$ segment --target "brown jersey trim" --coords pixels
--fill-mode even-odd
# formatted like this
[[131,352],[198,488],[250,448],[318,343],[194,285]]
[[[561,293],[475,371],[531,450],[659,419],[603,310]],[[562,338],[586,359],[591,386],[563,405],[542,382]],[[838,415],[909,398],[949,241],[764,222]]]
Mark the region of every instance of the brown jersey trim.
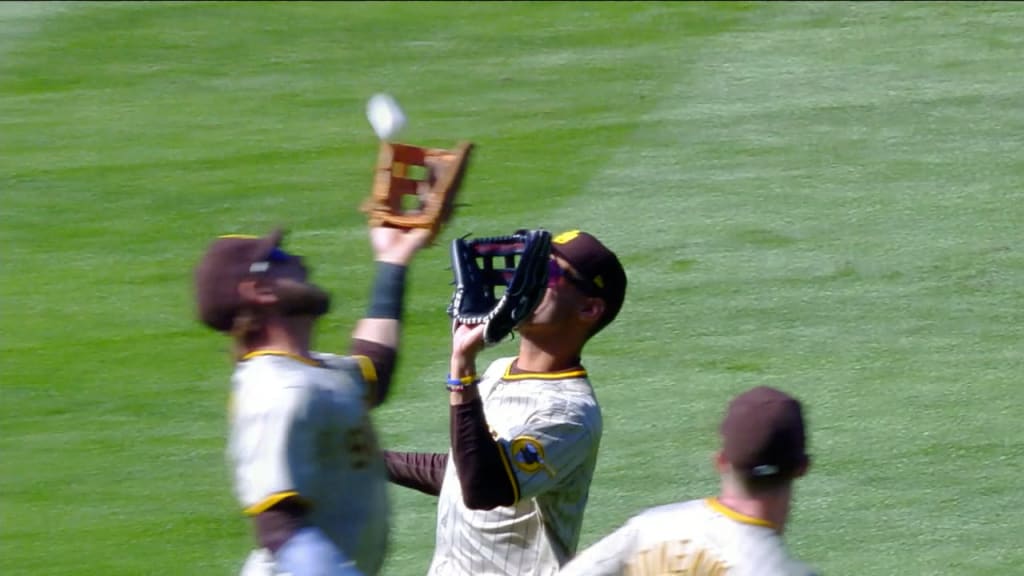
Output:
[[432,496],[439,496],[443,482],[449,455],[442,453],[423,453],[384,451],[384,457],[389,481],[404,487],[413,489]]
[[275,553],[298,531],[308,524],[306,517],[307,508],[298,498],[288,498],[252,518],[257,538],[262,546]]
[[463,501],[467,508],[477,510],[488,510],[500,506],[514,505],[519,499],[519,487],[503,447],[492,438],[486,421],[481,398],[476,398],[467,403],[450,406],[450,431],[453,457],[462,492]]

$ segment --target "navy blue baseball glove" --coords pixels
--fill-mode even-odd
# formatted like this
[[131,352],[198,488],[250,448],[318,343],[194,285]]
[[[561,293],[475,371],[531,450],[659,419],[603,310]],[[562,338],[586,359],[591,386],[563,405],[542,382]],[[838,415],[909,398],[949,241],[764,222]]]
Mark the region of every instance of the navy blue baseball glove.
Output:
[[455,290],[447,310],[448,314],[453,320],[453,326],[485,324],[484,339],[488,345],[500,342],[531,314],[544,296],[548,278],[548,263],[551,252],[551,234],[547,230],[520,230],[510,235],[471,239],[461,238],[453,240],[451,247],[451,261],[454,278]]

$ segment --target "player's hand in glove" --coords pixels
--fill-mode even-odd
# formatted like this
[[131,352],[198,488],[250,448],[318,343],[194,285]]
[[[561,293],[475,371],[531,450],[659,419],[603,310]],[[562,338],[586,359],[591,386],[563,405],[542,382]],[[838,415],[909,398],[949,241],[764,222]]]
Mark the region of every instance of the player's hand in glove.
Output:
[[464,356],[464,357],[473,358],[485,348],[484,333],[485,325],[477,325],[473,326],[458,324],[455,328],[452,340],[452,345],[453,355]]
[[551,234],[545,230],[520,230],[511,235],[483,238],[453,240],[451,252],[452,266],[456,288],[448,308],[449,315],[453,320],[453,330],[458,330],[460,325],[483,325],[483,341],[489,345],[500,342],[531,314],[543,297],[547,286],[548,267],[551,251]]

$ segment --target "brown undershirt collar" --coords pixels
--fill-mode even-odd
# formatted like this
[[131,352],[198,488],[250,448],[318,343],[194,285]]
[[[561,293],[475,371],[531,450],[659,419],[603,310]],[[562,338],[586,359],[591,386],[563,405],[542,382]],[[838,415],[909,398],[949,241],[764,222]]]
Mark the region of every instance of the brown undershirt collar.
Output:
[[553,379],[562,379],[586,376],[586,370],[581,363],[580,358],[575,359],[571,367],[561,370],[549,372],[533,372],[522,369],[518,367],[518,357],[509,364],[504,376],[507,379],[521,379],[530,378]]

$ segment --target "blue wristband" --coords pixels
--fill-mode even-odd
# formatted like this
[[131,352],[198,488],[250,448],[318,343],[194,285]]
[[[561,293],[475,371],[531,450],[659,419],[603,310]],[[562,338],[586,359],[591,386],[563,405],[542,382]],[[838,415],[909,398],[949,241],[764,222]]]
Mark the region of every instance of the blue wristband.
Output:
[[450,374],[447,376],[446,387],[449,392],[460,392],[465,390],[469,387],[479,384],[480,380],[476,375],[465,376],[456,378]]

